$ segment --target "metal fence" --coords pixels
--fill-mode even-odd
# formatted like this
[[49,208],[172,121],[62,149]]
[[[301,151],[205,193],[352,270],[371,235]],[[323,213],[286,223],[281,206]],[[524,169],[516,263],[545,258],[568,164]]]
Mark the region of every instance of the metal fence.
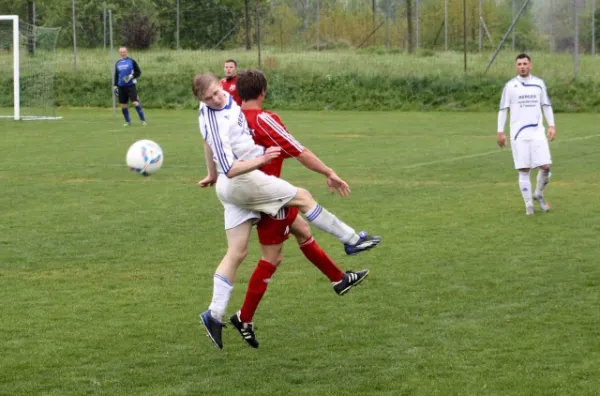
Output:
[[[593,67],[581,67],[581,57],[593,58],[597,52],[596,28],[598,24],[596,0],[270,0],[208,1],[186,0],[129,0],[125,1],[65,0],[70,9],[60,18],[42,22],[63,28],[58,47],[73,50],[73,66],[76,70],[79,58],[87,56],[83,49],[101,49],[109,52],[112,47],[129,43],[133,35],[144,36],[151,49],[200,51],[219,50],[235,55],[242,53],[252,54],[258,67],[263,67],[270,56],[283,53],[294,54],[298,60],[313,61],[332,53],[376,55],[413,53],[422,58],[430,57],[433,64],[437,55],[451,53],[458,55],[442,67],[460,71],[486,72],[495,52],[501,48],[514,54],[525,51],[546,56],[560,56],[560,63],[570,58],[572,63],[569,73],[575,78],[586,74]],[[22,18],[31,18],[31,11],[21,9]],[[43,6],[38,4],[38,13],[44,16]],[[340,62],[338,68],[351,67]],[[0,14],[13,12],[0,9]],[[136,23],[130,22],[133,14]]]

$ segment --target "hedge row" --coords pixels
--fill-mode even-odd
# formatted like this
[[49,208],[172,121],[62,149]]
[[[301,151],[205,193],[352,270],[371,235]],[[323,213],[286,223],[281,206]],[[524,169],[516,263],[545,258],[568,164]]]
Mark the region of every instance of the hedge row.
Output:
[[[294,75],[274,72],[269,74],[268,106],[275,109],[312,110],[404,110],[493,111],[497,109],[502,88],[505,81],[494,77],[469,77],[450,79],[436,76],[383,78],[375,76],[348,74],[338,76]],[[110,82],[105,75],[89,75],[77,73],[58,73],[55,80],[56,106],[77,107],[110,107],[112,103]],[[191,94],[191,80],[193,72],[176,76],[163,74],[146,75],[141,78],[138,87],[142,103],[149,108],[192,108],[196,106]],[[600,83],[593,81],[578,81],[570,83],[554,83],[547,81],[555,112],[594,112],[600,110]],[[39,98],[43,88],[34,89],[36,79],[27,75],[22,81],[22,102],[27,104],[32,97]],[[12,91],[12,79],[0,77],[0,92],[7,93]],[[3,93],[0,97],[0,107],[12,106],[12,95]]]

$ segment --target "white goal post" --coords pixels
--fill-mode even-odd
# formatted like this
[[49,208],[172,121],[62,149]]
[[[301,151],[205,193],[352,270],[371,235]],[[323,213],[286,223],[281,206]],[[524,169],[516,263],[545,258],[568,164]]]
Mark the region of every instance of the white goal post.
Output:
[[20,60],[19,56],[20,52],[19,37],[19,17],[15,15],[5,16],[0,15],[0,21],[12,21],[13,46],[13,114],[14,120],[20,120],[20,73],[19,75],[20,67]]
[[[20,20],[18,15],[0,15],[0,46],[7,50],[6,54],[12,54],[12,73],[13,87],[12,108],[9,115],[0,114],[0,118],[11,118],[15,120],[51,120],[63,118],[54,115],[55,103],[54,74],[55,52],[56,43],[60,29],[34,26]],[[10,101],[9,97],[4,97],[0,106],[6,111]],[[0,58],[0,67],[7,72],[11,62],[3,63]],[[9,74],[3,74],[8,78]]]

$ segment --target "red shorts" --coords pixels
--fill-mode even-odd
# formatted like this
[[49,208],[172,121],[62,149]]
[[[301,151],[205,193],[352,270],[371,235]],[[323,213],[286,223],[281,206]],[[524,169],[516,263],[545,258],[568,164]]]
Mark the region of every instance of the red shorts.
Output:
[[293,207],[291,208],[283,208],[278,212],[277,216],[271,216],[267,214],[261,213],[261,219],[257,225],[257,229],[259,241],[262,245],[274,245],[281,244],[289,238],[290,227],[296,218],[299,212],[298,208]]

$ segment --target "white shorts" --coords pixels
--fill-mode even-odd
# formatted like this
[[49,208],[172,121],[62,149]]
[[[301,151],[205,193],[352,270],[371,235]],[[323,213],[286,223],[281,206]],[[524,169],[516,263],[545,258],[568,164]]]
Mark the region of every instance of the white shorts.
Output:
[[511,140],[511,147],[515,169],[536,168],[542,165],[547,165],[552,163],[548,141],[545,137],[542,139],[535,139],[523,140],[519,139],[515,140]]
[[[226,227],[240,220],[249,218],[253,212],[262,212],[270,215],[275,216],[280,209],[293,199],[297,192],[297,187],[282,179],[268,175],[260,171],[256,170],[230,179],[223,174],[219,174],[216,185],[216,189],[217,195],[225,207]],[[228,209],[232,216],[227,215]]]
[[229,203],[222,202],[224,209],[224,219],[225,231],[236,227],[249,220],[252,220],[253,224],[255,224],[261,219],[261,213],[241,208]]

